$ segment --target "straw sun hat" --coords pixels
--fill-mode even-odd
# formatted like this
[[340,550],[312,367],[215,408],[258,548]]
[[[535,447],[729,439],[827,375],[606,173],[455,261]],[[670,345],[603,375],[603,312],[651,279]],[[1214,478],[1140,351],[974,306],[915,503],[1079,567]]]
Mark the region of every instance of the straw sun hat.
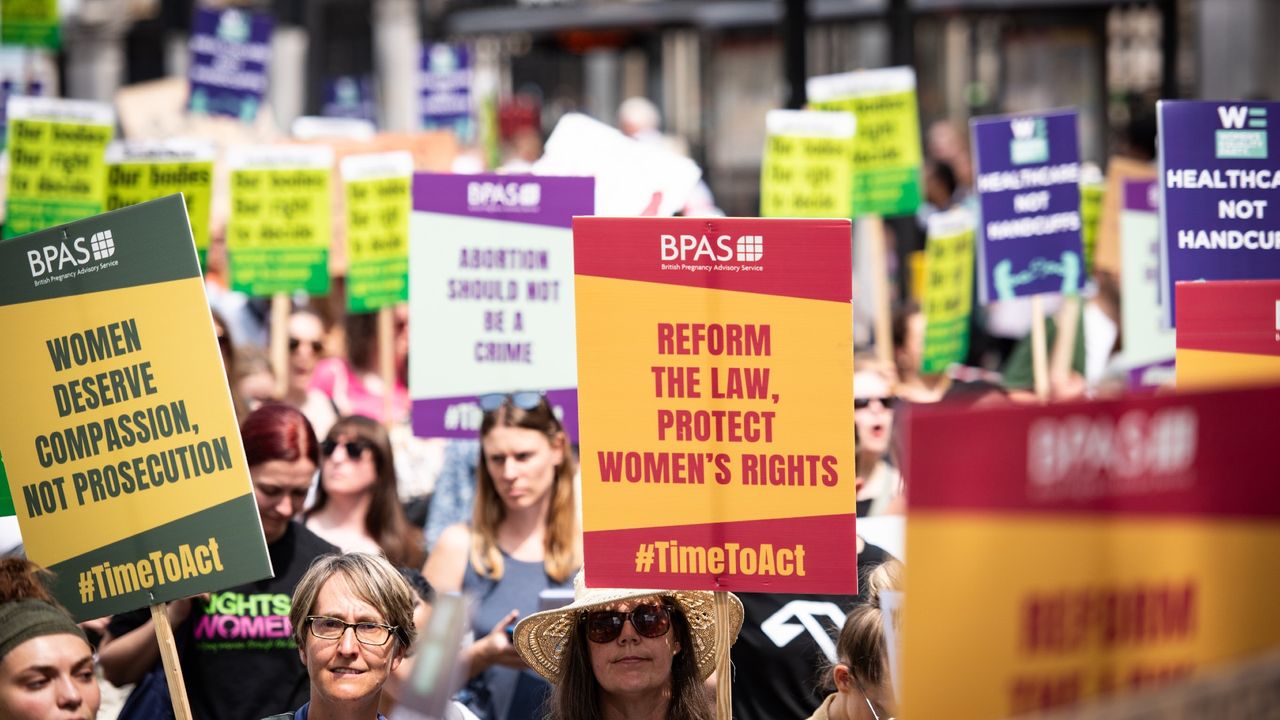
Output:
[[[553,683],[560,678],[565,650],[574,637],[579,618],[586,611],[605,608],[621,601],[658,596],[672,598],[683,614],[689,627],[693,643],[693,651],[700,679],[704,679],[714,671],[716,664],[716,638],[714,593],[707,591],[675,591],[656,589],[619,589],[585,588],[583,573],[579,571],[574,581],[574,602],[561,608],[531,614],[519,622],[514,631],[514,642],[519,655],[537,673]],[[735,595],[728,593],[731,646],[736,640],[743,621],[743,606]]]

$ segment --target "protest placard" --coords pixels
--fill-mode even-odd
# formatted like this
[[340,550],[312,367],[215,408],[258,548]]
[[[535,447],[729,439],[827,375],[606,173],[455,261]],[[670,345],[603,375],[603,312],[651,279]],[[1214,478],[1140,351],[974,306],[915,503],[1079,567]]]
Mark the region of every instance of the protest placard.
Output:
[[856,117],[857,133],[854,139],[853,174],[853,212],[856,217],[871,214],[888,216],[910,214],[920,206],[922,194],[922,155],[917,104],[915,70],[910,67],[893,67],[809,78],[806,87],[808,99],[815,110],[849,111]]
[[1176,377],[1178,390],[1189,390],[1280,383],[1280,280],[1181,282],[1177,284]]
[[1177,282],[1191,280],[1278,279],[1280,274],[1280,213],[1268,212],[1272,200],[1280,207],[1280,135],[1269,130],[1268,117],[1280,117],[1280,102],[1216,102],[1160,100],[1157,104],[1160,156],[1160,194],[1162,286],[1171,300],[1166,309],[1166,322],[1175,322],[1177,295],[1173,290]]
[[534,164],[534,173],[541,175],[591,176],[595,178],[595,212],[602,216],[670,216],[684,208],[701,177],[701,171],[692,160],[673,151],[660,139],[644,142],[627,137],[614,128],[580,113],[569,113],[562,116],[545,145],[544,155]]
[[856,592],[855,499],[852,412],[851,226],[848,220],[576,218],[574,239],[586,583],[595,587],[655,587],[762,592],[847,593]]
[[7,106],[9,170],[7,188],[4,238],[10,238],[103,212],[106,192],[105,151],[114,133],[114,114],[109,105],[95,102],[16,96],[9,98]]
[[924,267],[925,285],[921,307],[925,317],[926,327],[921,371],[926,374],[942,373],[953,363],[963,363],[968,355],[974,260],[975,223],[972,213],[961,206],[946,212],[933,214],[928,219]]
[[0,6],[0,44],[14,46],[30,46],[58,50],[60,46],[60,30],[57,0],[5,0]]
[[1080,208],[1082,245],[1086,276],[1092,276],[1095,265],[1098,236],[1105,191],[1105,181],[1097,166],[1092,163],[1087,163],[1082,166],[1080,190],[1081,203]]
[[0,375],[0,388],[10,409],[0,420],[0,445],[28,556],[55,573],[53,594],[78,619],[94,618],[268,577],[272,572],[182,198],[171,196],[0,243],[0,330],[6,339],[7,371]]
[[524,390],[545,392],[571,440],[578,437],[577,369],[575,352],[572,217],[593,213],[593,182],[591,178],[499,175],[420,174],[414,177],[410,246],[410,349],[410,373],[413,430],[417,436],[476,438],[483,414],[475,400],[480,394]]
[[164,141],[134,141],[113,143],[106,149],[107,187],[106,210],[113,210],[176,193],[183,195],[201,266],[204,267],[209,243],[209,227],[214,178],[215,147],[209,142],[176,139]]
[[1164,323],[1163,301],[1160,296],[1158,191],[1155,177],[1145,180],[1125,180],[1121,186],[1121,211],[1118,218],[1122,257],[1121,268],[1121,323],[1124,341],[1123,364],[1128,374],[1128,386],[1135,389],[1162,385],[1172,378],[1172,364],[1175,348],[1175,332]]
[[979,301],[984,304],[999,300],[1050,293],[1079,293],[1085,281],[1081,232],[1080,168],[1075,110],[1011,116],[983,117],[971,119],[976,175],[975,188],[979,196],[980,216],[978,254]]
[[412,156],[407,152],[353,155],[342,158],[341,171],[345,188],[347,260],[347,311],[359,313],[376,311],[408,300],[409,219],[411,210]]
[[996,409],[914,409],[907,421],[905,480],[910,488],[907,540],[910,556],[903,633],[903,717],[996,718],[1085,703],[1151,686],[1178,683],[1280,646],[1280,624],[1274,623],[1274,598],[1280,590],[1280,576],[1270,571],[1280,539],[1280,457],[1272,451],[1274,430],[1280,419],[1280,388]]
[[320,114],[325,117],[358,119],[374,123],[377,119],[377,99],[375,94],[373,76],[368,74],[330,76],[325,79]]
[[231,148],[228,160],[231,170],[231,209],[226,235],[231,289],[257,296],[301,291],[314,295],[327,294],[329,286],[328,258],[332,217],[329,209],[332,150],[322,146],[282,146],[240,146]]
[[441,129],[453,131],[462,142],[471,142],[476,138],[475,111],[472,97],[473,69],[473,51],[469,45],[458,43],[433,42],[424,44],[421,51],[419,79],[420,84],[419,111],[421,127],[425,129]]
[[761,173],[761,217],[802,217],[835,218],[852,217],[852,187],[855,120],[851,113],[781,110],[770,110],[766,117],[767,136]]
[[1111,158],[1107,166],[1096,250],[1094,264],[1095,270],[1116,275],[1121,274],[1121,239],[1119,221],[1124,194],[1122,185],[1128,180],[1156,180],[1157,172],[1154,164],[1118,156]]
[[269,80],[268,71],[272,56],[271,39],[274,22],[272,16],[239,8],[198,8],[194,11],[190,41],[191,62],[188,74],[190,89],[188,106],[193,113],[230,116],[248,123],[254,120],[263,101]]

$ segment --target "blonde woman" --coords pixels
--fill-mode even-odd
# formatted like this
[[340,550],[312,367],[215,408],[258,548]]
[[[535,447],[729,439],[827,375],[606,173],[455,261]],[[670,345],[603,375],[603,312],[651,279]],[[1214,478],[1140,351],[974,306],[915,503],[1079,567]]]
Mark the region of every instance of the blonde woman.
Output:
[[475,640],[463,653],[470,680],[461,697],[476,714],[487,720],[532,720],[537,718],[551,687],[527,668],[512,645],[510,632],[517,619],[538,610],[539,594],[550,588],[570,588],[570,580],[581,564],[581,535],[577,520],[573,482],[575,464],[562,427],[543,395],[534,391],[480,397],[485,414],[480,429],[481,451],[472,524],[447,527],[431,553],[422,573],[439,592],[462,592],[474,596],[478,603],[473,625]]

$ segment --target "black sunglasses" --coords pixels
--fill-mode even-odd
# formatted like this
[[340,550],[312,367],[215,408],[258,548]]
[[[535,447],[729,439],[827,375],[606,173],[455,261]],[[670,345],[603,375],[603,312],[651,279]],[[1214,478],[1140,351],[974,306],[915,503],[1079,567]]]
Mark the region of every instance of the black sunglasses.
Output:
[[331,456],[339,446],[343,447],[348,457],[353,460],[359,459],[365,452],[373,447],[368,441],[360,440],[354,440],[341,443],[334,440],[326,440],[321,443],[320,448],[323,456],[327,458]]
[[289,352],[295,352],[305,344],[309,346],[314,354],[318,355],[322,353],[324,347],[322,341],[304,341],[298,338],[290,337],[288,342]]
[[586,632],[589,640],[600,644],[614,641],[621,635],[624,625],[629,620],[638,634],[648,638],[656,638],[667,634],[671,627],[671,614],[666,606],[646,603],[638,605],[628,612],[601,610],[587,612],[585,618]]
[[541,405],[544,395],[541,391],[517,391],[510,393],[491,393],[478,396],[477,401],[483,411],[492,412],[509,403],[514,407],[528,411],[533,410]]
[[886,409],[893,409],[896,403],[898,398],[894,396],[888,396],[884,397],[862,398],[854,398],[854,409],[864,409],[868,407],[873,400],[878,402]]

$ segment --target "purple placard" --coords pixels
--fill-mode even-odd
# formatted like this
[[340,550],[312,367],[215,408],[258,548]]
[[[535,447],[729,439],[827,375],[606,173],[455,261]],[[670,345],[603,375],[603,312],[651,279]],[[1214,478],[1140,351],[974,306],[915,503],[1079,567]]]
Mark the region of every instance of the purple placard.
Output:
[[[413,400],[411,412],[413,433],[420,437],[477,438],[483,414],[474,395]],[[554,412],[560,419],[569,440],[575,444],[578,440],[578,419],[577,388],[545,390],[545,395]]]
[[474,126],[471,91],[473,73],[471,48],[464,44],[436,43],[425,43],[421,51],[420,66],[420,116],[423,129],[451,129],[465,141],[470,141]]
[[1134,392],[1145,391],[1150,391],[1163,386],[1171,385],[1175,376],[1175,359],[1166,360],[1131,368],[1128,373],[1128,379],[1129,389]]
[[192,57],[189,73],[190,88],[189,109],[196,113],[232,116],[249,123],[255,118],[267,89],[269,64],[271,57],[271,36],[274,23],[272,16],[240,9],[231,8],[222,10],[200,9],[195,10],[190,46]]
[[1158,192],[1155,188],[1156,180],[1152,179],[1124,179],[1123,183],[1122,206],[1124,210],[1154,213],[1158,212]]
[[428,212],[550,226],[571,229],[574,215],[592,215],[594,208],[594,180],[590,178],[520,175],[478,174],[474,175],[417,173],[413,182],[413,210],[419,212]]
[[1267,127],[1270,119],[1280,120],[1280,102],[1221,102],[1160,100],[1157,106],[1160,152],[1162,290],[1170,299],[1165,320],[1172,327],[1176,319],[1174,285],[1183,280],[1280,279],[1280,172],[1280,135]]
[[321,109],[321,115],[327,117],[361,119],[376,123],[376,109],[372,78],[367,75],[344,75],[327,78],[324,87],[324,98]]
[[1045,113],[996,117],[975,118],[971,122],[981,220],[979,224],[979,290],[982,303],[1046,293],[1077,292],[1083,287],[1085,274],[1082,249],[1079,182],[1080,174],[1076,111],[1070,110]]

